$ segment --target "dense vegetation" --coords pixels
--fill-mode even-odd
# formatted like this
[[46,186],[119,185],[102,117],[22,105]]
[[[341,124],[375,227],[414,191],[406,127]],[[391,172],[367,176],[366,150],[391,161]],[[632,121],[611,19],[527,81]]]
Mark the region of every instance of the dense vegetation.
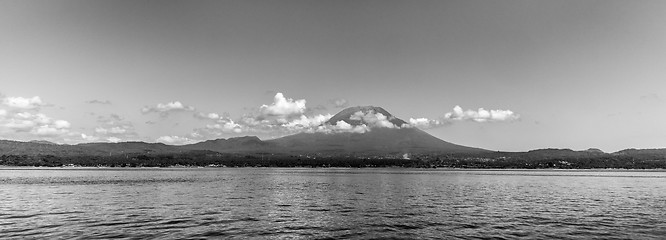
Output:
[[266,153],[238,154],[222,153],[207,151],[192,151],[184,153],[162,154],[122,154],[107,156],[89,155],[69,156],[43,155],[0,155],[0,165],[11,166],[40,166],[57,167],[61,166],[116,167],[159,167],[182,166],[235,167],[397,167],[430,168],[438,167],[451,168],[486,168],[509,169],[542,169],[549,168],[572,169],[609,168],[638,169],[649,169],[666,168],[666,156],[660,154],[542,154],[533,152],[521,153],[503,153],[499,152],[473,155],[444,155],[428,154],[411,156],[411,159],[403,159],[399,157],[353,156],[288,155],[282,155]]

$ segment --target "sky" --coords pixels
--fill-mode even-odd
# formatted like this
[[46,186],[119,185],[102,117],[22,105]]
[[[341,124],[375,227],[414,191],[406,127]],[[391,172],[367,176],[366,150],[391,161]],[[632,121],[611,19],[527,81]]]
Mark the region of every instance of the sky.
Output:
[[439,138],[457,144],[504,151],[522,151],[541,148],[600,149],[609,153],[628,148],[666,148],[666,1],[581,0],[565,1],[527,1],[509,0],[487,1],[371,1],[269,0],[207,1],[128,1],[0,0],[0,139],[24,141],[45,140],[62,143],[137,141],[183,144],[211,139],[253,135],[267,140],[311,129],[347,106],[377,105],[409,123],[409,127],[417,127]]

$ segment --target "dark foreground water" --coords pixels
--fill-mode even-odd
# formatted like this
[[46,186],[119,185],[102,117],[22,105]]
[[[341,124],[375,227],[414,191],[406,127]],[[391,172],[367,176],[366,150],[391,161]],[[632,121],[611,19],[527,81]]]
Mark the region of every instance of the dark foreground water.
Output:
[[397,169],[269,169],[244,168],[198,169],[0,169],[0,239],[106,238],[157,239],[254,238],[278,239],[403,238],[462,238],[537,239],[552,238],[575,239],[635,239],[666,239],[666,173],[637,171],[465,171]]

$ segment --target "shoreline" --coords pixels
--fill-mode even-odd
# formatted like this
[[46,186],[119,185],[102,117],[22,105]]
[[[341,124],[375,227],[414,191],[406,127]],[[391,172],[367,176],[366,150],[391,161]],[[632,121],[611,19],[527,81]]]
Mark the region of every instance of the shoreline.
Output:
[[232,166],[180,166],[158,167],[118,167],[104,166],[100,167],[80,166],[61,166],[57,167],[41,166],[22,166],[0,165],[0,170],[187,170],[200,169],[204,170],[221,169],[323,169],[339,170],[368,169],[399,169],[410,170],[433,171],[467,171],[471,172],[488,171],[504,172],[513,171],[536,172],[540,171],[549,172],[666,172],[666,169],[659,168],[649,169],[602,168],[576,169],[554,168],[539,168],[535,169],[519,168],[453,168],[439,167],[435,168],[394,166],[384,167],[307,167],[303,166],[287,167],[266,167],[244,166],[240,167]]

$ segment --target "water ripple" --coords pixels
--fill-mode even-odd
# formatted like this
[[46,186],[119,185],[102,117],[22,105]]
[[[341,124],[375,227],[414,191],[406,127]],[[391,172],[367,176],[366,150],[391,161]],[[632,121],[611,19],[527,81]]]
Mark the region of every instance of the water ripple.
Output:
[[499,171],[421,171],[385,169],[372,170],[270,169],[220,169],[216,170],[78,171],[51,170],[29,171],[4,171],[0,169],[0,239],[38,238],[43,239],[217,239],[221,238],[300,239],[582,239],[659,239],[666,234],[666,183],[654,179],[665,177],[663,172],[557,172]]

